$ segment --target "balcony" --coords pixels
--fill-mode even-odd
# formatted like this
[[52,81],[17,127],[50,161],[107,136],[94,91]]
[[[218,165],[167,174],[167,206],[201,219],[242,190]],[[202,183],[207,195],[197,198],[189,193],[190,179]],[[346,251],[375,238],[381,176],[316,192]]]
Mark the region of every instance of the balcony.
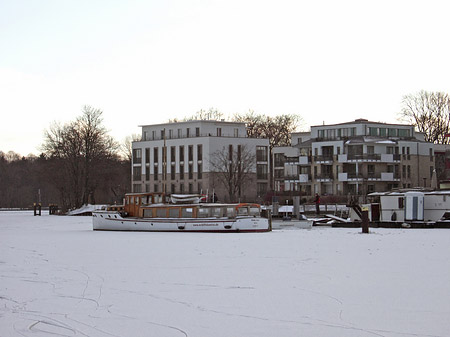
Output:
[[338,159],[339,163],[360,162],[377,162],[390,163],[399,162],[400,160],[400,155],[396,154],[340,154],[342,155],[338,155]]
[[314,156],[314,161],[317,163],[329,163],[333,162],[333,155],[316,155],[318,156]]
[[353,173],[348,173],[344,172],[338,174],[338,180],[341,182],[353,182],[366,180],[369,181],[379,181],[383,182],[398,181],[400,180],[398,176],[391,172],[382,172],[377,174],[375,173],[370,173],[366,176],[360,173],[359,174]]
[[333,180],[334,178],[332,173],[323,173],[321,174],[317,174],[315,177],[316,181],[321,182],[329,182]]

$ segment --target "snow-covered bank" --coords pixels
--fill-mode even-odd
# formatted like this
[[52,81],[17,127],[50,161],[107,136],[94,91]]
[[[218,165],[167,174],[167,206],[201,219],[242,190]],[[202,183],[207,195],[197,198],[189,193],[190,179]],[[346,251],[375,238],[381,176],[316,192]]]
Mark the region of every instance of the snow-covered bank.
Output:
[[254,234],[92,232],[91,217],[33,216],[33,212],[0,212],[0,336],[155,336],[268,336],[448,336],[450,326],[450,230],[431,230],[373,229],[370,235],[360,234],[360,229],[314,228],[310,230],[284,230]]

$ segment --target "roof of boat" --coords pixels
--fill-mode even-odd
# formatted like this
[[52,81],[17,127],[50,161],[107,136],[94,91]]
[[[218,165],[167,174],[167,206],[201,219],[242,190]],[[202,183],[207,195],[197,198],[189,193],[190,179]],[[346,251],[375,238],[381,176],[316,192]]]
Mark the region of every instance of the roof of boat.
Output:
[[154,204],[142,205],[142,207],[192,207],[196,206],[203,207],[225,207],[229,206],[234,207],[240,205],[260,206],[258,204],[250,203],[231,203],[233,204],[227,203],[185,203],[187,204],[181,203],[174,204],[162,203],[156,203]]

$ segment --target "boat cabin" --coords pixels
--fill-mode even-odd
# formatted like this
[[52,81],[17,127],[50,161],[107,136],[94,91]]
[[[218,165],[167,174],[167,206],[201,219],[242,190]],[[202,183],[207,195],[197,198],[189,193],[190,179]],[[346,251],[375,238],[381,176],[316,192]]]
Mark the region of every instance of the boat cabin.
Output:
[[152,218],[236,218],[236,216],[260,216],[260,205],[248,203],[232,204],[203,203],[183,204],[171,204],[167,203],[166,194],[157,192],[153,193],[146,193],[130,193],[125,195],[125,200],[123,209],[129,217]]
[[209,203],[207,204],[186,204],[182,205],[178,204],[150,205],[141,207],[141,212],[140,217],[149,218],[235,218],[238,216],[260,216],[260,206],[257,204],[249,204],[245,203],[237,204],[219,204]]
[[154,192],[156,193],[129,193],[125,195],[124,210],[127,214],[129,216],[135,217],[142,216],[140,210],[142,206],[150,205],[155,204],[163,204],[167,201],[164,193]]

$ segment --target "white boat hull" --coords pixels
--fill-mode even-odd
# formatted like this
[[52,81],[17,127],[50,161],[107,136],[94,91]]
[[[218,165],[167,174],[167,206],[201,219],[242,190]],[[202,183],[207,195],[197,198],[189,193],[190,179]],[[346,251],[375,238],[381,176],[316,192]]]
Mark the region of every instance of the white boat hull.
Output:
[[233,219],[225,218],[146,218],[122,217],[119,212],[107,211],[93,212],[93,230],[118,231],[144,231],[167,232],[264,232],[272,230],[268,219],[260,217],[246,216],[239,216]]

